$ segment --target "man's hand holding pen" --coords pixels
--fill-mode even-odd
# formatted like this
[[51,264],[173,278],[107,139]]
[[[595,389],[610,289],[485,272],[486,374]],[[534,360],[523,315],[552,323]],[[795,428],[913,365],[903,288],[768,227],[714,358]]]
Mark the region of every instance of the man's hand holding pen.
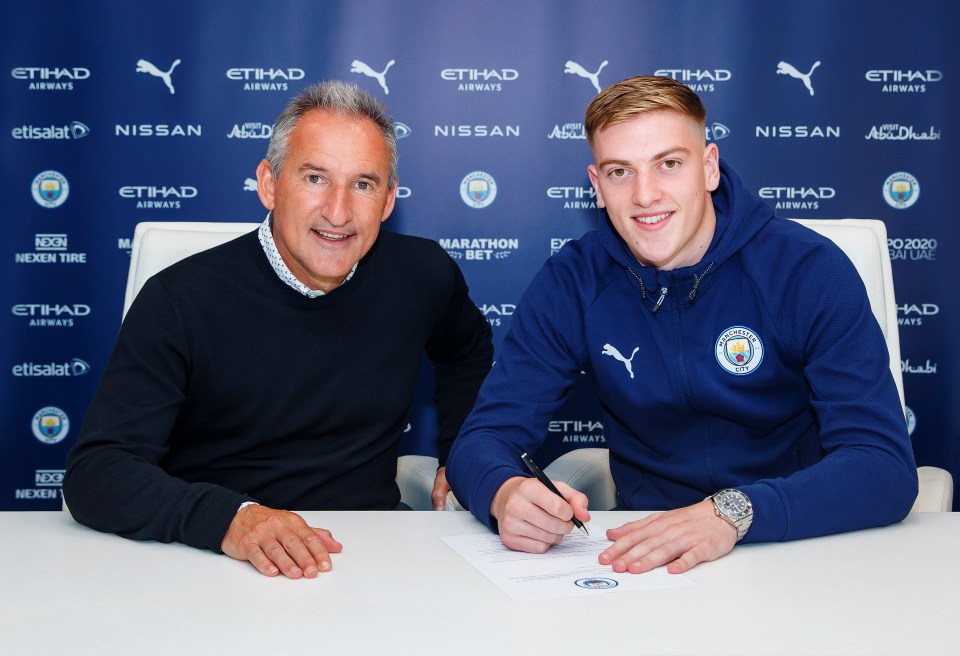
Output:
[[500,487],[493,500],[490,513],[497,519],[499,532],[504,545],[515,550],[533,553],[544,553],[551,546],[560,542],[564,536],[574,528],[573,517],[585,523],[590,520],[587,496],[560,482],[554,483],[562,496],[558,496],[535,478],[517,476],[509,479]]

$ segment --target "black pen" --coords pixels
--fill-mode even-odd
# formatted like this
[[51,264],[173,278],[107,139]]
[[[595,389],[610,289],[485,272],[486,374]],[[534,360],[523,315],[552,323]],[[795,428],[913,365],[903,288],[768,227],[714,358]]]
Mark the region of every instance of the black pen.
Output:
[[[552,492],[562,499],[566,500],[553,483],[533,461],[526,453],[522,453],[521,458],[533,475]],[[583,531],[585,535],[589,536],[589,532],[581,521],[574,516],[572,521],[576,527]]]

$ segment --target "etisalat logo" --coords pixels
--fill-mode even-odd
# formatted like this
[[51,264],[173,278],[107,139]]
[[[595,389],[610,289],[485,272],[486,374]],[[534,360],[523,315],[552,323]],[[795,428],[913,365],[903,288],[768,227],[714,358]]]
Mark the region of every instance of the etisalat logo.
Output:
[[90,370],[90,365],[79,358],[73,358],[69,361],[42,363],[25,362],[17,364],[12,367],[12,375],[16,377],[75,377],[87,374]]
[[73,121],[68,124],[43,126],[24,125],[15,127],[11,130],[11,135],[14,139],[23,140],[76,140],[89,136],[90,128],[79,121]]

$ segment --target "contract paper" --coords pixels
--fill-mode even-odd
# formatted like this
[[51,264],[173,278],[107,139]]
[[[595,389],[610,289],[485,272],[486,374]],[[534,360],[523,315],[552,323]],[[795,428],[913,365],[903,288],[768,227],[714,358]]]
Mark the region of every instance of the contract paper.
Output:
[[615,593],[629,591],[687,587],[697,585],[684,575],[668,574],[665,566],[643,574],[615,573],[610,566],[600,565],[598,555],[613,543],[605,537],[606,528],[591,523],[587,525],[590,535],[585,537],[578,529],[565,536],[561,543],[552,547],[544,554],[532,554],[511,550],[503,545],[498,534],[487,533],[443,537],[444,541],[513,599],[521,601]]

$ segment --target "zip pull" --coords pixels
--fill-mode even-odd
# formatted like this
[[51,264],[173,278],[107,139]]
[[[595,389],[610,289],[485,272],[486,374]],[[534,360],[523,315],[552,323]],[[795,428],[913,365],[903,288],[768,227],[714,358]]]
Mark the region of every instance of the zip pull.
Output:
[[668,292],[668,287],[663,286],[660,291],[660,295],[653,308],[651,313],[656,313],[660,308]]

